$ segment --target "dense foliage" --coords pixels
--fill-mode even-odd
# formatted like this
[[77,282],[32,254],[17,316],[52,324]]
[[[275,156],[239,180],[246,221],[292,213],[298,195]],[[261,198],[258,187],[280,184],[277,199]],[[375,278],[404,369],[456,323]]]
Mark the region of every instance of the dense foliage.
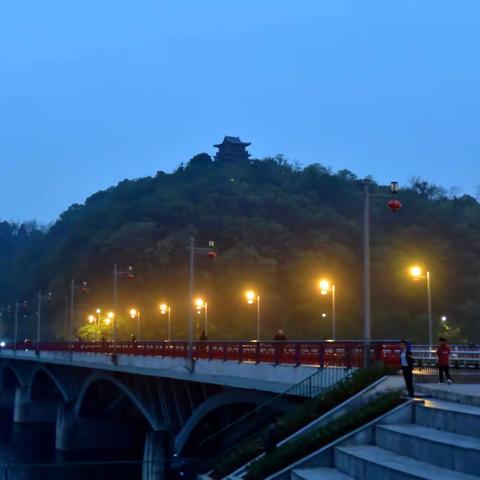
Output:
[[[285,439],[361,391],[384,376],[392,373],[389,369],[379,365],[370,369],[357,370],[350,376],[340,381],[320,395],[308,400],[297,406],[280,418],[277,430],[277,438],[278,442]],[[264,452],[267,428],[254,434],[233,447],[230,451],[223,453],[214,465],[211,477],[215,479],[220,479],[235,471]]]
[[[135,323],[124,313],[132,304],[142,311],[142,337],[165,338],[166,318],[157,311],[160,300],[171,304],[174,339],[185,337],[188,306],[188,257],[186,247],[190,236],[196,236],[197,244],[204,247],[211,238],[216,242],[218,256],[215,261],[199,255],[196,260],[196,291],[209,298],[209,338],[253,338],[255,333],[255,307],[246,303],[243,294],[246,287],[259,289],[262,299],[262,336],[269,339],[276,328],[284,327],[288,338],[328,338],[330,334],[330,296],[320,297],[316,282],[321,275],[334,279],[337,287],[338,335],[344,339],[361,336],[362,182],[346,169],[335,174],[318,164],[299,169],[280,158],[234,162],[214,161],[206,154],[199,154],[170,174],[159,172],[153,177],[124,181],[108,190],[95,193],[82,205],[72,205],[49,229],[41,230],[34,225],[0,224],[0,302],[3,306],[1,335],[11,337],[14,299],[29,299],[29,308],[21,313],[20,336],[34,336],[35,291],[52,291],[54,299],[43,307],[47,321],[44,333],[52,338],[64,335],[65,302],[71,278],[89,281],[89,293],[77,292],[77,326],[85,322],[86,315],[96,307],[112,308],[112,264],[135,267],[136,280],[119,279],[119,315],[124,337],[135,331]],[[432,271],[433,305],[436,322],[445,313],[456,340],[478,341],[477,316],[480,306],[480,206],[473,197],[448,198],[442,190],[417,178],[398,194],[404,208],[395,214],[386,209],[386,197],[372,197],[372,245],[373,335],[377,338],[409,337],[418,342],[427,338],[425,282],[413,283],[406,273],[407,266],[417,260]],[[373,184],[373,193],[388,194],[388,187]]]
[[285,444],[257,460],[250,465],[246,476],[246,480],[259,480],[264,479],[325,446],[391,410],[403,402],[401,395],[397,392],[388,392],[380,395],[357,409],[353,412],[349,412],[333,420],[326,425],[313,430],[306,433],[299,438]]

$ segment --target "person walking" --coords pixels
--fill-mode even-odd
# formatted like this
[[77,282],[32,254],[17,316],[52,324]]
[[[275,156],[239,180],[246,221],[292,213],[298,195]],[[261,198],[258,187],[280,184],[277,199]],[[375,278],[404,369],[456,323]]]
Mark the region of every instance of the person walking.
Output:
[[450,373],[449,363],[451,350],[445,338],[440,337],[438,346],[436,352],[438,358],[439,376],[439,383],[442,384],[444,383],[444,373],[446,377],[448,385],[452,384]]
[[283,330],[281,329],[279,329],[275,335],[273,339],[275,341],[281,341],[285,342],[287,339],[287,338]]
[[275,355],[275,364],[277,365],[280,363],[283,353],[287,339],[286,335],[282,329],[279,329],[273,338],[274,343]]
[[265,437],[265,441],[264,445],[265,453],[267,454],[274,451],[277,447],[278,439],[278,432],[279,418],[275,417],[269,425],[266,431]]
[[409,397],[414,397],[413,376],[413,371],[414,359],[408,346],[406,341],[402,339],[400,342],[400,362],[402,371]]

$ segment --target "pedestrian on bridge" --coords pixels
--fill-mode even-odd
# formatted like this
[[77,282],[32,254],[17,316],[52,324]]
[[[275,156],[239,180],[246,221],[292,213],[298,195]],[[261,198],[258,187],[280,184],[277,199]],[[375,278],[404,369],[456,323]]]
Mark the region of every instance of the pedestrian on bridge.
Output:
[[439,380],[440,384],[444,384],[444,373],[446,377],[448,384],[452,384],[450,373],[449,363],[451,350],[445,338],[440,337],[438,346],[436,352],[438,358],[439,376]]
[[414,397],[413,376],[413,371],[414,359],[408,346],[406,341],[403,338],[400,342],[400,362],[402,371],[409,397]]
[[281,357],[283,353],[287,339],[286,335],[282,329],[279,329],[273,338],[273,339],[275,343],[274,347],[275,349],[275,364],[279,364],[281,360]]

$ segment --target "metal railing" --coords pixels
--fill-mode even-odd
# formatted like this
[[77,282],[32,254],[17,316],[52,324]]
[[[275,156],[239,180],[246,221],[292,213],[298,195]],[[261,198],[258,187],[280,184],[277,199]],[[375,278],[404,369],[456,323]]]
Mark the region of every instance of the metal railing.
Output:
[[326,370],[337,371],[337,380],[332,382],[333,376],[329,378],[326,383],[325,369],[321,369],[298,383],[292,386],[283,392],[276,395],[257,407],[219,430],[208,437],[199,442],[199,447],[224,433],[233,427],[243,422],[252,416],[258,415],[259,412],[271,406],[280,399],[288,397],[295,397],[312,398],[319,395],[332,387],[335,383],[348,377],[353,373],[353,370],[347,369],[332,368]]
[[[234,427],[241,424],[253,416],[259,416],[260,413],[273,406],[274,402],[284,398],[301,397],[305,400],[323,395],[335,386],[338,382],[348,379],[357,368],[339,368],[331,367],[329,368],[323,368],[296,384],[265,402],[246,414],[237,419],[209,436],[198,443],[198,447],[201,447],[224,435]],[[212,467],[218,459],[234,450],[238,447],[235,445],[201,465],[201,470],[205,471]],[[246,441],[253,436],[257,435],[257,431],[249,435],[244,441]]]
[[[450,359],[450,367],[456,375],[480,375],[480,345],[450,345],[451,352]],[[420,375],[432,375],[438,373],[438,360],[436,352],[436,346],[420,345],[414,345],[411,350],[415,360],[414,369],[414,373]]]
[[[364,354],[363,345],[357,340],[340,342],[322,341],[216,341],[198,341],[193,343],[193,358],[198,359],[261,363],[317,366],[322,368],[333,366],[348,368],[362,367]],[[188,342],[184,341],[112,342],[108,341],[98,342],[78,342],[42,342],[37,345],[33,342],[18,342],[17,345],[9,344],[3,348],[22,350],[34,350],[38,352],[66,352],[104,354],[111,355],[115,354],[180,358],[188,358]],[[370,357],[372,361],[380,361],[393,366],[399,366],[399,351],[398,342],[384,341],[371,342]]]

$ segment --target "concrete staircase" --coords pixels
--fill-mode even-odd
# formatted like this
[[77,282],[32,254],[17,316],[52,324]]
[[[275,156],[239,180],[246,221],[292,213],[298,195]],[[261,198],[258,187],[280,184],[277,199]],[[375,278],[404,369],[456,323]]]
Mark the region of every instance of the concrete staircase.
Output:
[[[375,424],[372,444],[351,444],[343,442],[333,447],[333,468],[325,467],[301,468],[292,470],[290,478],[296,480],[377,480],[410,480],[417,479],[440,480],[471,480],[480,478],[480,407],[468,396],[458,396],[457,400],[465,403],[456,403],[433,398],[415,404],[411,423]],[[423,392],[436,397],[444,397],[444,393],[435,389]]]

